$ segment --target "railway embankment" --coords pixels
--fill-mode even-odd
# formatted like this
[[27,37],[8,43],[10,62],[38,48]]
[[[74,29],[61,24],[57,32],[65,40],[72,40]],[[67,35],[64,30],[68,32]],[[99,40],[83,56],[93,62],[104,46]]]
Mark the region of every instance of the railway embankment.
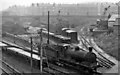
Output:
[[119,50],[118,44],[119,44],[118,38],[119,38],[118,34],[117,33],[113,33],[107,34],[105,33],[101,35],[98,35],[98,37],[94,38],[94,40],[98,46],[102,49],[107,53],[115,58],[120,61],[120,57],[118,56],[119,52],[118,50]]
[[118,73],[119,71],[118,72],[119,66],[118,68],[119,62],[116,58],[115,58],[112,56],[108,54],[98,46],[95,42],[93,38],[91,39],[91,43],[93,46],[95,48],[108,59],[116,64],[114,65],[116,66],[114,66],[108,70],[104,72],[107,73]]
[[[92,37],[94,38],[90,39],[90,35],[86,35],[87,38],[88,36],[88,40],[96,49],[97,50],[106,57],[108,58],[106,59],[108,59],[116,64],[116,65],[109,69],[103,72],[108,73],[118,73],[119,71],[119,59],[120,57],[118,56],[119,52],[118,49],[119,51],[118,42],[118,37],[119,39],[118,33],[114,32],[113,32],[109,34],[105,33],[99,34],[97,34],[97,37]],[[84,27],[80,30],[84,33],[90,33],[88,31],[84,31],[85,28]]]

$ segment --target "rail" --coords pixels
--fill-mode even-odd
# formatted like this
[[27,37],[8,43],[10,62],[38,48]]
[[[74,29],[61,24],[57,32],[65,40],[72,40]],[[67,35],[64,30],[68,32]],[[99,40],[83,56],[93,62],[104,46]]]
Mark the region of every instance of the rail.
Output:
[[[93,47],[94,50],[101,56],[102,58],[99,57],[97,58],[101,62],[105,64],[106,63],[106,65],[108,65],[109,67],[106,68],[110,68],[116,64],[111,61],[101,54],[101,53],[96,50],[95,48]],[[85,41],[88,45],[92,46],[83,36],[80,37],[83,39],[83,40],[81,40],[83,44],[84,45],[87,47],[87,45],[84,42]],[[83,41],[83,40],[85,40]],[[103,58],[103,59],[102,59]]]
[[[80,72],[86,75],[86,74],[91,73],[97,75],[101,75],[101,73],[93,70],[93,69],[85,65],[78,63],[73,62],[75,61],[71,61],[67,60],[69,61],[61,60],[60,59],[60,63],[64,64],[66,67],[69,67],[77,71],[78,72]],[[86,71],[84,70],[90,71],[88,73],[83,71]]]
[[[44,72],[46,72],[47,74],[50,74],[50,75],[55,75],[57,71],[57,73],[62,74],[62,75],[68,75],[68,73],[58,67],[56,68],[55,65],[52,64],[50,62],[49,65],[50,65],[48,69],[43,69]],[[12,69],[12,72],[15,71],[15,73],[19,72],[16,70],[13,69],[13,67],[10,66],[11,69]],[[8,65],[7,63],[1,60],[0,60],[1,61],[4,63],[3,63]],[[26,50],[23,51],[31,52]],[[21,49],[21,48],[17,47],[18,48]],[[23,49],[22,49],[23,50]],[[37,54],[38,55],[38,54]]]
[[2,70],[2,74],[9,75],[5,69],[1,67],[0,68]]
[[[1,69],[5,74],[7,74],[7,75],[24,75],[16,69],[11,66],[9,64],[1,59],[0,60],[2,62],[2,66],[4,65],[7,69],[4,68],[3,67],[0,67]],[[7,69],[9,70],[9,72],[7,72]],[[9,73],[10,72],[10,73]]]
[[69,75],[70,72],[66,71],[58,66],[51,64],[49,64],[49,68],[54,70],[57,71],[58,71],[58,73],[66,75]]

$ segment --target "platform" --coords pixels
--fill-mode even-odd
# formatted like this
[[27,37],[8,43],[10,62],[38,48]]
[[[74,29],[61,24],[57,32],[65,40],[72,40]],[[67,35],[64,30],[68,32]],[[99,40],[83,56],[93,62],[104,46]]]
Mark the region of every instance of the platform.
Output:
[[8,45],[1,42],[0,43],[0,47],[3,47]]
[[[7,49],[18,53],[24,55],[28,57],[31,57],[31,53],[24,51],[24,50],[12,47],[8,47]],[[39,56],[35,54],[33,54],[33,58],[37,60],[40,60],[40,56]],[[45,59],[44,57],[43,59]]]

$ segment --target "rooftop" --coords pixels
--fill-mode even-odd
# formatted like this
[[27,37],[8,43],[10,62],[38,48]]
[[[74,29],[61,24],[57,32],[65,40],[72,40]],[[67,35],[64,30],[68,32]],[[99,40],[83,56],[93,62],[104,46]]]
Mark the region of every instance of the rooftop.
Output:
[[115,18],[120,18],[120,15],[116,14],[115,15],[114,13],[108,21],[115,21],[117,19]]
[[57,37],[64,39],[70,39],[70,38],[62,36],[63,35],[54,35]]
[[73,32],[77,32],[73,30],[68,30],[66,32],[70,33]]
[[69,30],[69,28],[62,28],[62,30]]

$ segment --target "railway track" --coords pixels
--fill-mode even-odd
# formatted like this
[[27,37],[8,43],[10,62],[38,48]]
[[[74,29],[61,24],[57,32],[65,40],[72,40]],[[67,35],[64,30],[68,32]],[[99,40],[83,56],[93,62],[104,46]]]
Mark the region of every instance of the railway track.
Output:
[[66,60],[68,61],[64,60],[61,59],[60,62],[62,64],[66,67],[71,68],[78,73],[75,74],[79,73],[78,74],[80,73],[84,75],[84,74],[87,75],[90,73],[92,74],[90,75],[94,74],[95,75],[101,75],[101,73],[96,71],[89,67],[83,64],[77,63],[73,62],[75,61]]
[[[50,64],[49,68],[45,68],[44,71],[47,73],[54,75],[57,73],[65,75],[69,75],[70,73],[70,71],[64,71],[66,70],[62,68],[54,65],[55,64]],[[72,66],[70,67],[75,68],[73,67],[74,66],[63,62],[61,63],[67,66]],[[25,51],[25,50],[24,49],[24,51]],[[74,70],[75,70],[76,69],[74,69]]]
[[[63,68],[55,65],[51,63],[49,63],[49,67],[47,68],[43,68],[43,72],[49,74],[50,75],[54,75],[58,74],[63,75],[69,75],[70,71],[69,72],[64,70],[67,70]],[[10,66],[10,71],[10,72],[7,73],[8,75],[10,74],[8,73],[17,73],[18,71],[14,69],[14,68]],[[4,65],[10,65],[5,62],[6,61],[0,60],[0,61],[4,64],[2,65],[6,64]],[[5,71],[4,73],[5,73],[7,72],[5,70],[1,67],[3,70],[4,71]],[[7,67],[8,69],[9,67],[9,66]],[[21,74],[20,73],[20,75],[21,75]]]
[[59,66],[50,62],[49,62],[47,67],[43,68],[43,71],[51,75],[59,75],[57,74],[62,75],[70,75],[71,71],[69,71],[69,70],[64,68],[64,67]]
[[[97,57],[97,61],[103,66],[107,68],[111,68],[113,64],[107,61],[106,61],[103,59],[99,57]],[[82,39],[81,41],[82,43],[85,47],[86,48],[88,49],[88,47],[83,41]]]
[[[50,65],[49,68],[43,68],[43,74],[52,75],[58,75],[56,74],[65,75],[69,75],[70,72],[65,71],[65,69],[59,67],[52,64],[48,64]],[[6,75],[24,75],[26,73],[21,73],[8,64],[5,62],[1,60],[0,61],[3,63],[1,64],[5,67],[4,69],[1,65],[0,69],[1,69],[3,74]]]
[[[102,66],[107,67],[107,68],[111,68],[115,64],[109,60],[107,59],[102,55],[99,52],[97,52],[97,50],[94,48],[95,51],[100,55],[100,57],[102,57],[102,58],[98,58],[98,61],[102,64]],[[50,66],[50,70],[51,70],[51,75],[53,70],[53,71],[54,74],[54,71],[59,73],[68,74],[67,73],[57,68],[55,68],[56,67]],[[83,43],[86,46],[87,49],[88,45],[90,45],[91,46],[91,44],[89,44],[89,42],[84,37],[81,37],[82,39],[84,39],[82,40],[83,41]],[[84,41],[87,42],[87,45],[84,43]],[[48,69],[45,69],[46,70],[46,73]],[[83,40],[85,40],[83,41]],[[103,58],[103,59],[102,58]]]
[[[56,64],[49,64],[50,68],[51,68],[57,71],[62,74],[67,75],[69,75],[71,73],[76,73],[76,74],[78,73],[69,69],[67,69],[63,66],[60,66],[63,64],[60,65]],[[52,66],[54,65],[54,67]]]
[[[95,52],[97,52],[98,55],[99,55],[99,57],[97,57],[98,62],[103,66],[107,68],[112,68],[116,64],[111,61],[104,56],[93,47],[93,48],[95,50]],[[86,48],[88,48],[88,44],[89,46],[93,46],[82,35],[81,38],[83,39],[81,41],[83,43],[83,45],[85,45]],[[86,41],[84,42],[84,41]],[[87,43],[87,45],[86,44]],[[85,42],[86,42],[86,43]]]
[[0,58],[0,62],[2,63],[2,66],[0,66],[1,71],[2,69],[3,74],[8,75],[24,75],[18,71],[18,70],[14,68],[6,62],[1,59]]
[[[15,69],[7,63],[5,61],[2,60],[0,60],[2,62],[2,65],[6,68],[0,67],[3,70],[3,72],[5,75],[26,75],[25,71],[24,73],[20,73],[18,70]],[[63,72],[63,70],[60,70],[58,69],[56,70],[55,65],[51,65],[49,68],[43,68],[43,74],[47,74],[47,75],[55,75],[59,73],[59,74],[62,74],[62,75],[67,75]],[[37,73],[38,74],[41,72]],[[56,67],[59,68],[59,67]],[[7,68],[7,69],[6,69]],[[19,72],[19,73],[18,72]],[[33,74],[34,74],[34,73]]]
[[[103,56],[101,57],[97,57],[98,62],[104,67],[108,68],[112,68],[112,66],[116,65],[114,64]],[[99,54],[99,53],[98,52],[98,54]]]
[[5,69],[1,67],[0,68],[2,72],[2,74],[7,75],[9,75]]
[[53,64],[49,64],[49,68],[44,68],[44,71],[50,74],[54,75],[58,74],[63,75],[69,75],[69,72],[67,72],[61,68],[57,66],[56,66]]

